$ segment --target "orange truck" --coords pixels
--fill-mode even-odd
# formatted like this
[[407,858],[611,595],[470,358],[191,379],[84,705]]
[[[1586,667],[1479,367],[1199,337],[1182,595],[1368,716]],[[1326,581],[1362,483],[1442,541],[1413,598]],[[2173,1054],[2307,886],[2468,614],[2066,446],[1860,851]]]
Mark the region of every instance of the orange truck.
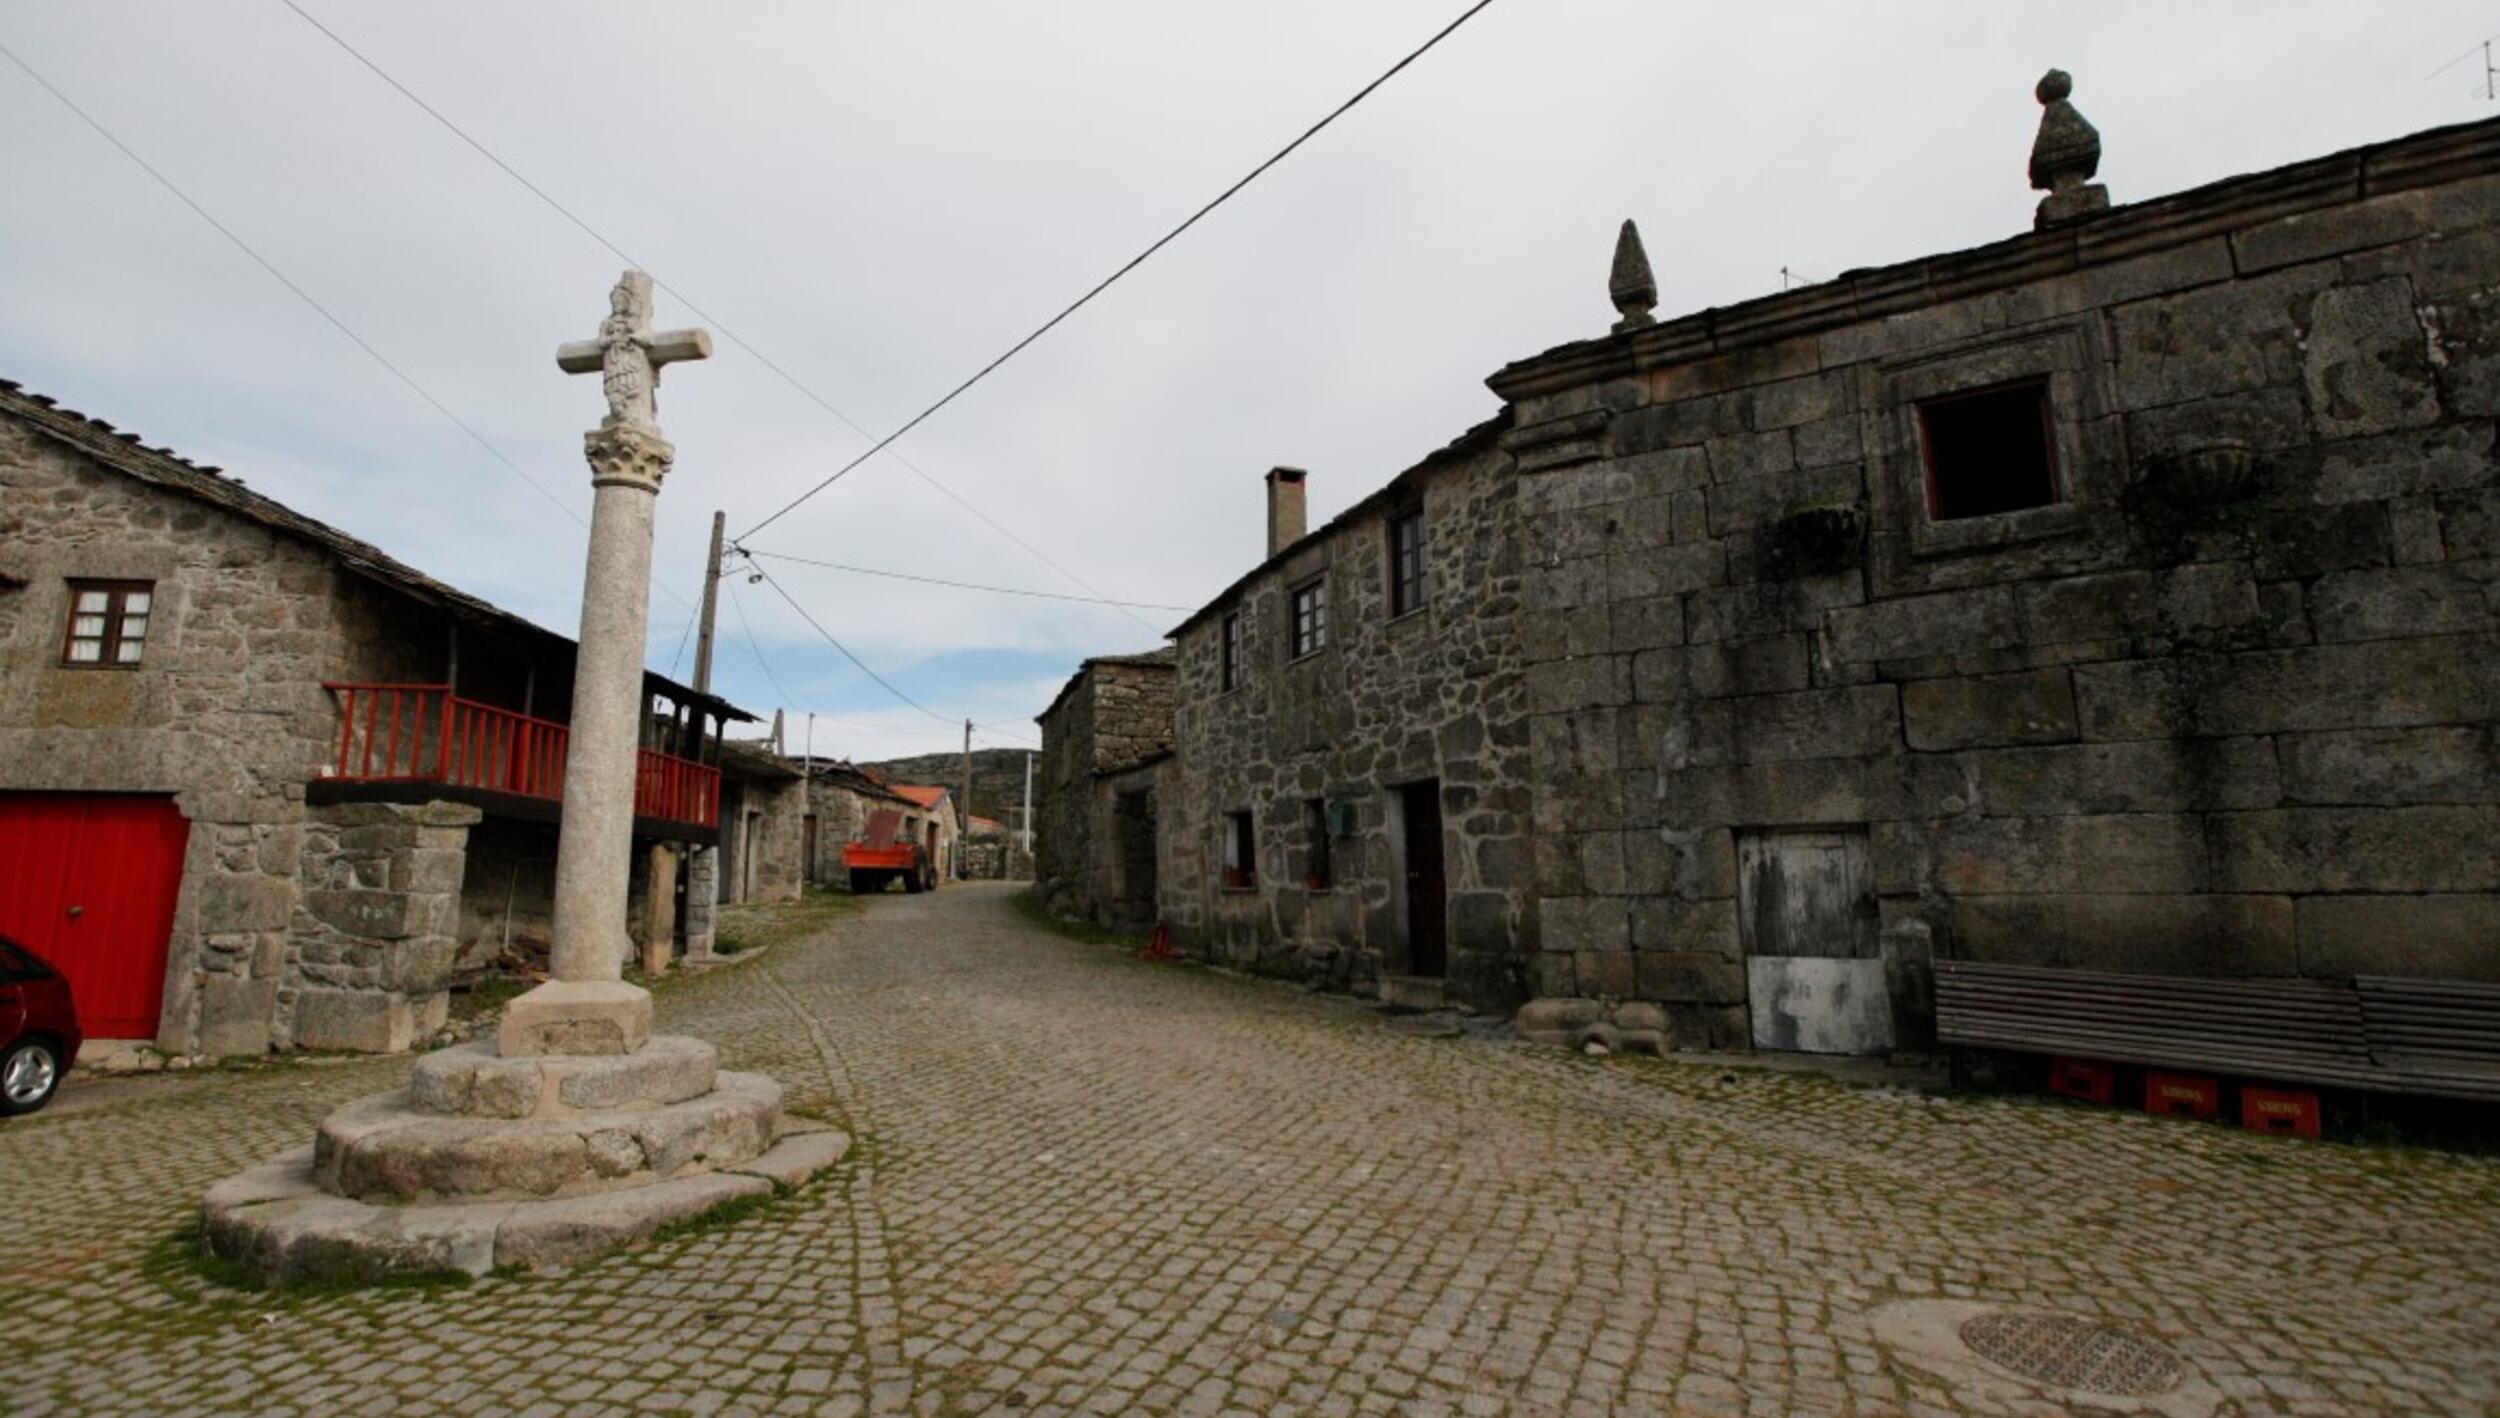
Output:
[[922,846],[901,835],[901,814],[896,810],[884,809],[871,813],[864,836],[844,846],[843,858],[851,891],[856,894],[881,892],[898,879],[907,893],[917,894],[936,886],[934,868]]

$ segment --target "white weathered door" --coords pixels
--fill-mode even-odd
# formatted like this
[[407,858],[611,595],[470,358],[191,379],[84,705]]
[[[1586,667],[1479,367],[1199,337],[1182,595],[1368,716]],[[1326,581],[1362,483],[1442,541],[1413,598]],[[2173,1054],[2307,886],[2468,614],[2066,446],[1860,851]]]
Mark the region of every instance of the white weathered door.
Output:
[[1746,953],[1751,1031],[1756,1048],[1822,1053],[1881,1054],[1894,1045],[1889,999],[1880,952],[1877,908],[1864,831],[1796,830],[1743,833],[1738,838],[1740,924]]

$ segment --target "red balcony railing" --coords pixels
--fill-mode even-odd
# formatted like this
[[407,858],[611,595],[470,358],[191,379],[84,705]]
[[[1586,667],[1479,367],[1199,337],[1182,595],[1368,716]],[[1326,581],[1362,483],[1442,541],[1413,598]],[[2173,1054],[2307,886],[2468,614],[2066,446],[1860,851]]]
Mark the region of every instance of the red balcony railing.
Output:
[[[432,783],[561,801],[569,734],[567,726],[456,696],[444,685],[332,683],[324,686],[340,696],[341,726],[333,777],[342,781]],[[636,815],[708,827],[718,823],[719,769],[646,748],[639,753],[635,806]]]

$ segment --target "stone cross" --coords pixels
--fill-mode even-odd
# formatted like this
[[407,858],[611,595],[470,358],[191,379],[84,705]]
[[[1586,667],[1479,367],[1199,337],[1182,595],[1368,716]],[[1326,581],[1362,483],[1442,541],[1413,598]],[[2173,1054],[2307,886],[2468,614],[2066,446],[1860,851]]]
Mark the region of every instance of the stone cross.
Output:
[[693,329],[654,333],[651,328],[652,280],[645,272],[628,269],[610,293],[611,312],[593,339],[562,344],[557,353],[558,366],[569,373],[601,372],[610,411],[601,428],[629,425],[657,433],[656,392],[660,369],[671,362],[708,358],[712,351],[708,331]]
[[651,996],[623,981],[641,719],[645,711],[644,668],[655,500],[675,453],[657,427],[655,397],[659,368],[671,362],[709,357],[710,337],[700,329],[655,334],[651,329],[651,278],[629,269],[615,286],[597,339],[561,345],[557,363],[569,373],[601,372],[609,414],[584,440],[594,491],[558,842],[550,980],[511,1002],[498,1026],[497,1049],[504,1056],[634,1053],[649,1039]]

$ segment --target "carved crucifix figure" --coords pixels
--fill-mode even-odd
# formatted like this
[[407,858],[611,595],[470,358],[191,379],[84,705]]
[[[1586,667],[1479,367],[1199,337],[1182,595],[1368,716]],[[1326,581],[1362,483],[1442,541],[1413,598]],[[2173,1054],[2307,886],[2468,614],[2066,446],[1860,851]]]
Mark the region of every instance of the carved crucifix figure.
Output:
[[601,372],[610,411],[601,428],[627,426],[656,433],[656,388],[661,368],[669,363],[711,356],[709,332],[694,329],[654,333],[651,328],[652,280],[644,271],[627,270],[611,292],[611,314],[603,320],[596,338],[562,344],[557,353],[558,365],[568,373]]

